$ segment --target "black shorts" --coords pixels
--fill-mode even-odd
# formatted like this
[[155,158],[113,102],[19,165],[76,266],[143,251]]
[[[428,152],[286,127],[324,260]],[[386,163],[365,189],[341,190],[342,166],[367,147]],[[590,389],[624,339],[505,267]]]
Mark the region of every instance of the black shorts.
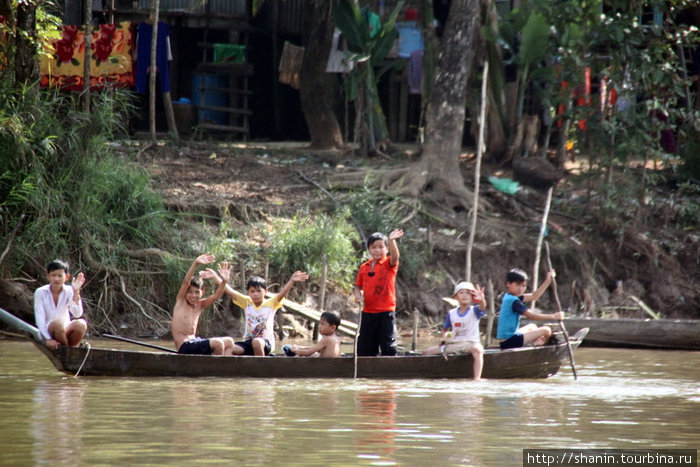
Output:
[[[254,355],[254,352],[252,344],[253,339],[248,339],[248,340],[237,342],[234,344],[244,349],[243,355]],[[265,343],[264,350],[265,355],[269,355],[271,351],[271,346],[270,342],[266,339],[264,339]]]
[[210,341],[211,340],[197,337],[183,343],[178,350],[178,353],[184,354],[212,355],[212,350],[210,345]]
[[500,342],[500,350],[505,350],[511,348],[522,347],[524,342],[524,337],[522,333],[517,333],[512,336],[504,341]]

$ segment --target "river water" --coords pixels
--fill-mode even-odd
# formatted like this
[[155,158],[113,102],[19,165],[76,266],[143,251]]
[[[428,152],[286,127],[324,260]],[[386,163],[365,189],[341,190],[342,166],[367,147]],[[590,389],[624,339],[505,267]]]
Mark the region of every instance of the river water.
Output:
[[[700,445],[700,352],[584,348],[575,351],[579,379],[575,382],[569,367],[563,367],[559,374],[547,380],[415,380],[160,378],[71,377],[58,372],[30,342],[0,341],[0,466],[200,465],[379,466],[522,466],[524,449],[697,449]],[[124,348],[121,343],[93,342],[93,346]]]

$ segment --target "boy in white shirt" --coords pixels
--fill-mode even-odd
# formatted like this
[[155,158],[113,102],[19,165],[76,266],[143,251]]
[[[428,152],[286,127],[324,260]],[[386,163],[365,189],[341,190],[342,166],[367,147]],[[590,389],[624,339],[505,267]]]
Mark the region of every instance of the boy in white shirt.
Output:
[[60,345],[77,347],[87,332],[87,324],[85,320],[80,318],[84,315],[80,291],[85,282],[85,278],[82,272],[75,277],[70,286],[65,284],[70,278],[68,263],[60,260],[54,260],[47,265],[47,279],[50,283],[36,289],[34,296],[34,308],[36,325],[49,348],[56,350]]
[[[486,304],[483,287],[475,286],[469,282],[460,282],[455,287],[453,295],[460,305],[449,311],[444,322],[442,332],[442,340],[440,345],[423,350],[423,355],[448,354],[465,354],[470,353],[473,357],[473,380],[480,380],[483,367],[483,358],[484,350],[480,342],[479,327],[479,320],[485,314]],[[453,330],[451,339],[445,339],[448,329]],[[479,305],[472,305],[473,301]]]

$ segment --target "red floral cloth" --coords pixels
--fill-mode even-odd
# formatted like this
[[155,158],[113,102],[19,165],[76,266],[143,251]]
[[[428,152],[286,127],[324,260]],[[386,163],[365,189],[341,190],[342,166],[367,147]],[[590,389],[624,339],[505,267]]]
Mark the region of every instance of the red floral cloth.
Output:
[[[133,58],[133,35],[130,21],[116,24],[105,24],[92,27],[90,49],[90,88],[95,89],[107,86],[118,87],[134,87]],[[84,70],[85,34],[83,26],[65,25],[60,38],[45,46],[47,54],[43,55],[40,61],[41,86],[59,87],[64,90],[82,90],[84,86]]]

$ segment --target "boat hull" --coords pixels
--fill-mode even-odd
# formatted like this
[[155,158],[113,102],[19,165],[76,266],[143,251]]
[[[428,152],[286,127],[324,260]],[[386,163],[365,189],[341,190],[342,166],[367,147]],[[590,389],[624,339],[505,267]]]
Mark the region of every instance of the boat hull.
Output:
[[[81,347],[62,347],[54,352],[42,349],[59,370],[72,375],[77,374],[87,376],[166,377],[207,377],[294,378],[351,378],[355,376],[354,357],[326,358],[314,358],[275,356],[260,357],[248,356],[233,357],[190,355],[182,355],[160,352],[131,351]],[[385,379],[440,378],[473,378],[473,360],[471,355],[449,355],[446,361],[441,355],[433,356],[410,355],[393,357],[357,357],[357,377]],[[557,373],[563,361],[568,359],[566,344],[549,346],[511,349],[505,351],[490,349],[485,352],[482,377],[489,379],[518,378],[545,378]],[[573,342],[575,348],[579,342]]]
[[700,320],[681,319],[677,320],[665,319],[638,319],[568,318],[564,320],[568,332],[573,333],[582,328],[589,328],[589,332],[582,345],[596,347],[618,347],[664,349],[693,350],[700,350]]

